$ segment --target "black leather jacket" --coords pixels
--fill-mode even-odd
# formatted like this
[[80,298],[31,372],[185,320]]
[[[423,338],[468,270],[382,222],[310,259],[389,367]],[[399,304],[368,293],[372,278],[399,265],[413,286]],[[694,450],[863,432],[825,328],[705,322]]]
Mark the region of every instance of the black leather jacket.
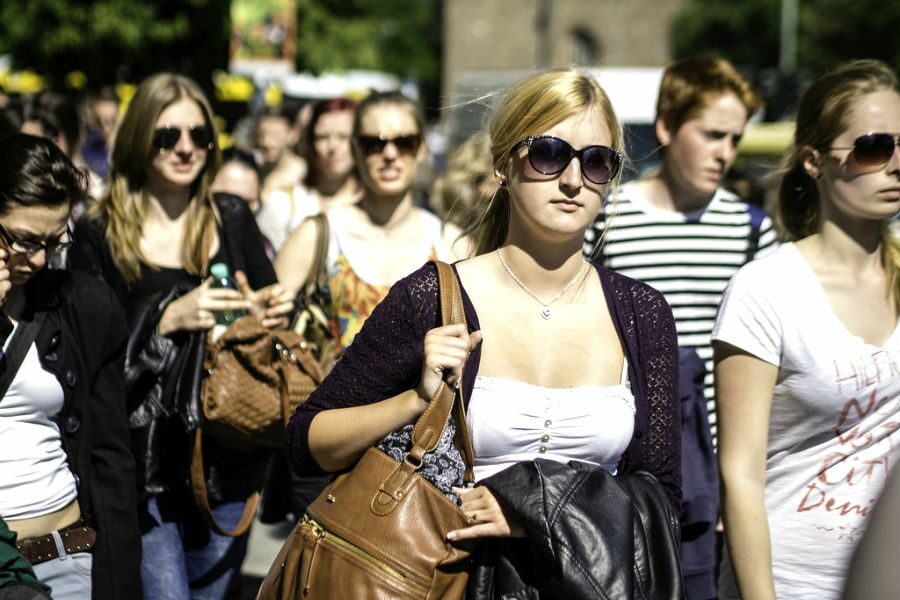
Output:
[[682,578],[678,551],[679,519],[660,485],[651,474],[641,471],[615,477],[603,469],[574,461],[567,464],[541,459],[529,462],[519,463],[481,482],[490,489],[506,509],[514,513],[525,529],[526,539],[489,539],[478,551],[467,591],[467,600],[608,599],[674,600],[682,598]]

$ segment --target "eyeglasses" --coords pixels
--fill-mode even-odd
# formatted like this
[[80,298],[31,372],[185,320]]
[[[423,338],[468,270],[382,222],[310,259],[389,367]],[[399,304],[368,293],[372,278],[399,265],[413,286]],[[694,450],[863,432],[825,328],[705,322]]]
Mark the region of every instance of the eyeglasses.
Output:
[[565,170],[574,157],[579,159],[584,177],[595,184],[606,184],[617,176],[623,161],[623,154],[619,151],[603,145],[591,145],[576,151],[567,141],[551,136],[537,135],[527,137],[512,147],[512,151],[524,145],[528,150],[528,159],[531,166],[539,173],[546,175],[557,175]]
[[189,136],[196,147],[209,149],[213,149],[213,133],[211,128],[206,125],[195,125],[183,128],[170,126],[162,127],[155,129],[153,136],[153,145],[160,150],[170,150],[174,148],[181,137],[183,130],[187,130]]
[[830,147],[829,150],[852,150],[850,155],[855,165],[865,169],[879,170],[890,161],[894,153],[895,146],[900,145],[900,135],[880,132],[871,132],[855,139],[852,146],[838,147]]
[[32,256],[43,250],[48,255],[55,254],[72,246],[74,239],[71,229],[67,226],[66,232],[56,238],[41,242],[26,240],[22,240],[15,238],[0,224],[0,234],[5,244],[12,253],[28,256]]
[[418,150],[421,140],[421,136],[416,134],[411,135],[404,135],[391,138],[387,138],[380,136],[361,135],[356,137],[355,140],[362,153],[368,156],[377,153],[383,153],[386,147],[389,143],[394,145],[399,153],[409,155],[415,154]]

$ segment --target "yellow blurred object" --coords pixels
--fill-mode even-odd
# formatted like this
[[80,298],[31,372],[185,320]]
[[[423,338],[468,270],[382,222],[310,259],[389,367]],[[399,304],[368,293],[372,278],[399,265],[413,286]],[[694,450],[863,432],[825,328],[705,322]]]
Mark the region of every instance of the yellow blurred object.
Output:
[[218,138],[218,145],[221,150],[225,150],[229,148],[234,145],[233,136],[229,133],[224,131],[220,131]]
[[743,155],[781,155],[789,148],[793,140],[795,124],[793,121],[781,121],[777,122],[766,122],[751,124],[745,131],[738,148],[738,154]]
[[217,99],[224,102],[247,102],[252,98],[254,90],[253,82],[249,78],[241,76],[228,74],[220,71],[213,76],[213,80]]
[[136,91],[137,87],[135,84],[129,83],[116,83],[115,88],[116,94],[120,101],[119,110],[119,114],[123,115]]
[[47,88],[47,79],[31,71],[5,71],[0,74],[0,86],[7,92],[13,94],[32,94],[40,92]]
[[71,89],[80,90],[84,89],[87,84],[87,75],[82,71],[77,70],[68,73],[65,78],[66,86]]
[[267,106],[277,106],[283,101],[283,92],[281,87],[276,84],[270,84],[265,91],[265,102]]

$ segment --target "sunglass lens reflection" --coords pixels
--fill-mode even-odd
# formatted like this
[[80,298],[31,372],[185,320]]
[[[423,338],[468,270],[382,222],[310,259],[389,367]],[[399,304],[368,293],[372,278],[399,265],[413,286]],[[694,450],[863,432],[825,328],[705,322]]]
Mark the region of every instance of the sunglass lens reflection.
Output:
[[393,143],[399,152],[405,154],[414,154],[418,149],[420,142],[420,137],[416,135],[408,135],[394,138],[383,138],[376,136],[359,136],[357,139],[359,145],[364,154],[369,155],[379,153],[383,153],[388,143]]
[[859,137],[854,143],[853,155],[856,161],[860,166],[867,167],[882,165],[888,162],[893,154],[895,145],[895,137],[886,133],[874,133]]
[[[174,148],[181,137],[181,129],[174,127],[162,127],[155,130],[153,138],[153,145],[161,150],[170,150]],[[189,128],[189,135],[194,145],[199,148],[207,148],[212,142],[212,132],[210,128],[206,126],[198,126]]]
[[[565,141],[555,138],[536,138],[531,144],[528,153],[529,161],[534,169],[545,175],[554,175],[563,171],[576,154],[575,150]],[[584,176],[590,181],[597,184],[606,184],[615,176],[618,158],[613,150],[602,146],[591,146],[584,149],[581,154],[581,165]]]
[[593,182],[598,184],[607,183],[614,177],[617,166],[618,157],[611,149],[599,147],[586,149],[582,156],[582,167],[587,178]]
[[192,127],[189,131],[192,140],[195,146],[202,147],[207,147],[212,143],[213,137],[211,129],[205,126],[199,127]]
[[174,148],[180,138],[181,132],[178,128],[165,127],[156,129],[154,133],[153,140],[154,146],[162,150],[168,150]]

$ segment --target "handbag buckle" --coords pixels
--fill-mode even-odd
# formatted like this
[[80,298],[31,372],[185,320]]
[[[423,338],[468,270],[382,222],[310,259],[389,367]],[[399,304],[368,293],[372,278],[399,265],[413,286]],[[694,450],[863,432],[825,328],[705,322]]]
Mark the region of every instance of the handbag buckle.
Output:
[[418,471],[422,467],[424,463],[424,456],[416,458],[411,456],[411,452],[407,452],[402,456],[402,461],[408,464],[413,467],[414,471]]

